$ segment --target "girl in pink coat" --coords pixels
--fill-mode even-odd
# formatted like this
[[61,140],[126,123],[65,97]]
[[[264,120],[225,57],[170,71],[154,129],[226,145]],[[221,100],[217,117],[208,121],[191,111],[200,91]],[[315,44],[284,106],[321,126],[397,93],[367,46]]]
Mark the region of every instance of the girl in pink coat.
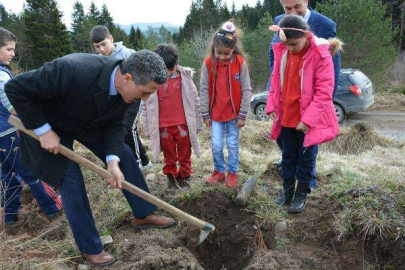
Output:
[[[316,37],[309,31],[309,27],[301,17],[296,15],[286,15],[280,22],[279,26],[275,25],[271,26],[270,30],[277,32],[282,42],[273,45],[275,61],[267,103],[266,112],[274,122],[271,133],[271,139],[276,140],[280,135],[283,143],[283,153],[282,164],[283,190],[280,195],[274,202],[278,205],[286,205],[291,203],[290,212],[297,213],[304,211],[307,200],[307,195],[311,190],[309,185],[316,177],[316,158],[318,151],[318,144],[333,140],[339,134],[339,128],[332,99],[332,95],[334,87],[334,70],[330,48],[339,49],[342,43],[336,39],[327,41]],[[296,177],[298,181],[296,190]]]

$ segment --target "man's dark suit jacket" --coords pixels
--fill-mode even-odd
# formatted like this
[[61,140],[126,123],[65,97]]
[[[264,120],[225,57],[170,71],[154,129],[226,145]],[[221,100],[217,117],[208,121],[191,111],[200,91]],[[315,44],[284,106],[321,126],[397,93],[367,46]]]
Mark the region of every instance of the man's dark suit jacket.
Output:
[[[310,26],[310,30],[318,37],[326,39],[332,38],[336,37],[336,24],[332,20],[325,16],[313,10],[312,8],[308,7],[311,11],[310,17],[308,21],[308,25]],[[335,82],[334,95],[338,85],[340,73],[341,63],[341,57],[339,52],[337,55],[333,57],[334,68],[335,74]],[[270,44],[269,49],[269,64],[270,72],[272,72],[274,63],[274,55],[272,47],[273,44],[281,42],[277,35],[275,34]],[[278,25],[281,20],[286,14],[278,15],[274,20],[274,24]]]
[[[121,97],[112,105],[108,104],[109,98],[110,78],[114,68],[121,63],[123,59],[112,59],[96,55],[84,54],[72,54],[44,64],[41,68],[21,74],[8,82],[5,87],[5,91],[10,101],[27,129],[35,129],[49,123],[54,131],[60,136],[62,144],[71,148],[74,139],[104,143],[106,148],[106,155],[114,155],[121,156],[124,139],[124,132],[123,116],[128,106]],[[30,170],[41,179],[55,186],[58,185],[67,168],[67,159],[60,155],[51,154],[42,148],[38,142],[22,133],[20,145],[20,155],[22,163]]]

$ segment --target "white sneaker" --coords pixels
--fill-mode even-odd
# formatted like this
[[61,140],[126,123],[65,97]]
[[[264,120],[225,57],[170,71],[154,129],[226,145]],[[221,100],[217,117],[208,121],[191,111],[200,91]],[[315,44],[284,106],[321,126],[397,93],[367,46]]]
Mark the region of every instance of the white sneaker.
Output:
[[152,168],[152,164],[150,160],[149,163],[147,165],[143,166],[140,164],[139,166],[142,172],[143,171],[147,171],[151,169]]

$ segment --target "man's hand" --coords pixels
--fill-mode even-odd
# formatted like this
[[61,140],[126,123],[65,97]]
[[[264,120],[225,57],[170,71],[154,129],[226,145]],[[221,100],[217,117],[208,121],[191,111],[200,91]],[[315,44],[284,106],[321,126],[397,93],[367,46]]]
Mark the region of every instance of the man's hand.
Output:
[[305,134],[309,131],[310,127],[302,122],[299,122],[299,123],[296,128],[297,131],[300,131],[304,133]]
[[209,118],[208,120],[204,120],[204,122],[207,127],[211,127],[211,121]]
[[107,164],[107,169],[113,176],[113,178],[108,178],[107,180],[111,187],[122,189],[122,181],[125,180],[122,172],[119,167],[119,163],[118,160],[110,160]]
[[269,115],[270,118],[273,122],[278,120],[278,117],[275,112],[271,112]]
[[239,128],[241,128],[245,126],[245,120],[241,119],[237,119],[236,127]]
[[57,154],[60,152],[60,139],[58,135],[51,129],[39,136],[40,144],[41,142],[41,147],[50,152],[50,153]]

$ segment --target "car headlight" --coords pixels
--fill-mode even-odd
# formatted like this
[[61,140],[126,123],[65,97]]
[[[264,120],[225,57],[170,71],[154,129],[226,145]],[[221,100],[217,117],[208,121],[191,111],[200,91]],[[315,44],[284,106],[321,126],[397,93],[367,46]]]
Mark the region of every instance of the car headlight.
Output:
[[251,102],[256,99],[256,98],[253,94],[250,101]]

